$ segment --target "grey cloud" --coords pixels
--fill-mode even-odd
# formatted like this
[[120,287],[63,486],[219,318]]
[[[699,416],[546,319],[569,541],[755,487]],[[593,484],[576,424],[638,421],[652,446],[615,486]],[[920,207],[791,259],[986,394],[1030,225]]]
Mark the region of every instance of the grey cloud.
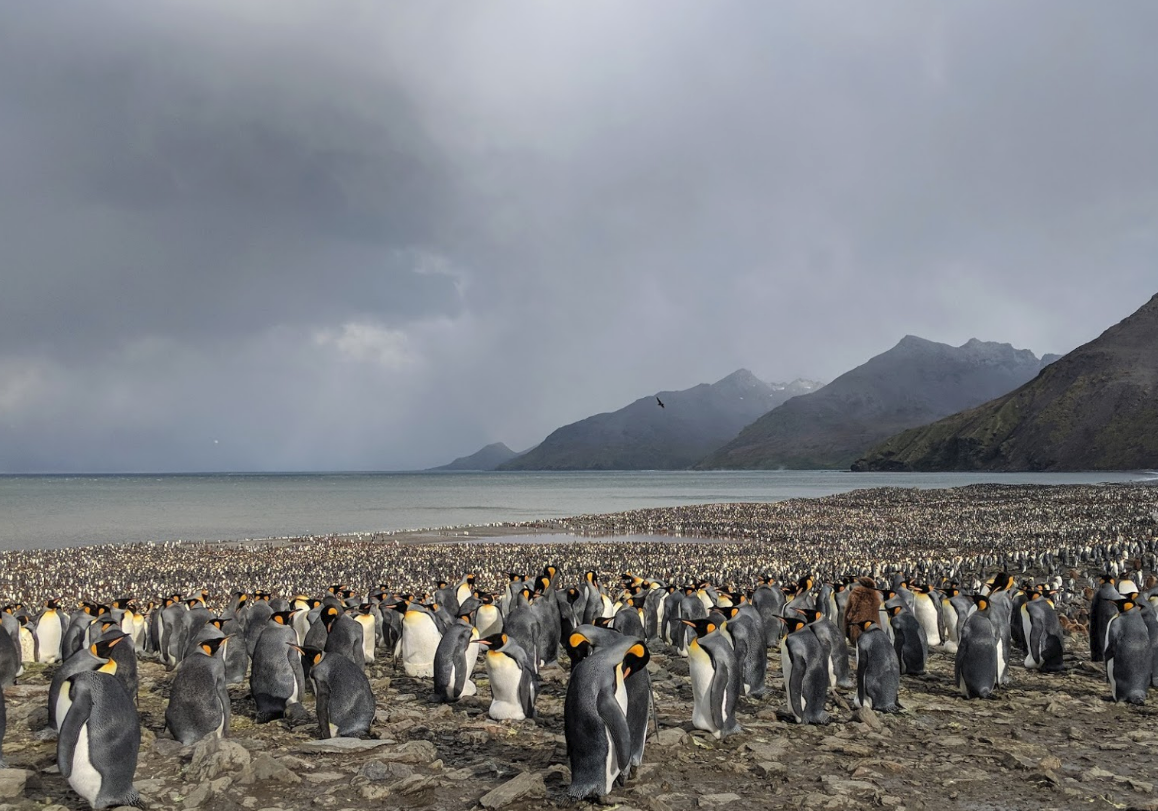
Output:
[[[1157,54],[1148,42],[1158,11],[1146,2],[1105,9],[1075,2],[824,3],[664,2],[350,4],[167,2],[17,6],[0,32],[0,212],[4,292],[0,299],[0,368],[25,370],[0,384],[1,470],[60,467],[408,467],[439,463],[492,440],[525,447],[559,424],[620,406],[645,392],[714,380],[742,365],[772,379],[831,378],[911,333],[958,344],[973,336],[1058,353],[1089,339],[1153,295],[1152,258],[1158,245]],[[227,455],[190,437],[233,432]]]

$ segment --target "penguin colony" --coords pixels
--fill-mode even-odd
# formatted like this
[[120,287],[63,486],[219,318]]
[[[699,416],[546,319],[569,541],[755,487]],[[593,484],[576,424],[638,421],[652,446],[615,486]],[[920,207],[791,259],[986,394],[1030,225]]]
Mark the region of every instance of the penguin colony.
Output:
[[[1009,683],[1011,667],[1061,671],[1063,631],[1089,628],[1091,660],[1104,662],[1109,694],[1114,701],[1140,704],[1158,673],[1157,582],[1140,574],[1155,554],[1152,514],[1150,527],[1108,543],[1033,552],[992,548],[988,555],[914,567],[923,582],[895,563],[878,559],[870,569],[831,579],[787,569],[742,584],[703,577],[674,583],[671,556],[661,576],[602,577],[594,569],[568,579],[557,565],[542,566],[536,574],[511,573],[487,592],[472,573],[418,594],[381,585],[362,592],[340,583],[313,594],[245,590],[215,601],[205,591],[190,597],[175,593],[143,606],[130,595],[65,610],[68,600],[49,596],[38,609],[14,602],[0,616],[0,678],[8,687],[30,660],[58,664],[49,695],[49,722],[57,732],[60,775],[94,808],[141,803],[132,781],[141,734],[135,705],[137,656],[160,659],[174,673],[165,726],[182,744],[230,733],[229,684],[248,683],[258,723],[282,718],[316,725],[319,738],[371,736],[376,702],[364,670],[379,657],[410,676],[428,680],[431,693],[447,703],[476,692],[477,661],[481,656],[492,696],[488,714],[498,720],[533,719],[540,672],[565,654],[570,663],[564,722],[573,798],[604,796],[626,781],[644,759],[644,744],[656,712],[646,665],[654,649],[687,657],[693,698],[692,725],[719,739],[743,730],[739,698],[764,696],[768,655],[778,656],[784,679],[780,717],[800,724],[824,724],[834,691],[855,689],[854,704],[884,713],[899,711],[902,677],[922,675],[931,650],[954,660],[954,689],[965,698],[985,698]],[[1071,575],[1079,563],[1106,571],[1096,585]],[[546,552],[557,560],[568,547],[551,545]],[[314,695],[312,716],[302,699]],[[1135,512],[1113,516],[1120,525]]]

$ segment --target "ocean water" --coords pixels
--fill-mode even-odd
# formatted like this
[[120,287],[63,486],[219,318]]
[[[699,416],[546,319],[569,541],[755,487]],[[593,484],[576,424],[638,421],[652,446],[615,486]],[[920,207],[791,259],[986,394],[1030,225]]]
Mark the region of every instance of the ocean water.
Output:
[[184,540],[222,540],[462,526],[712,502],[767,501],[828,495],[856,489],[889,486],[940,488],[983,482],[1056,484],[1134,481],[1153,478],[1153,474],[872,474],[835,471],[767,471],[705,472],[652,472],[379,473],[0,476],[0,549],[43,548],[102,543]]

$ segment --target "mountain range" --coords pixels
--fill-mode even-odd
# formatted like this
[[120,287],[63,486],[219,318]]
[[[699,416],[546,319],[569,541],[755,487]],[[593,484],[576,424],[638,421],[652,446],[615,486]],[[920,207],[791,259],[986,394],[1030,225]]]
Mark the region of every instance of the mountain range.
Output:
[[598,414],[557,429],[530,451],[499,466],[499,470],[637,470],[686,469],[737,434],[744,426],[789,398],[814,390],[822,384],[812,381],[798,380],[785,384],[767,383],[745,369],[741,369],[712,384],[701,384],[682,391],[664,391],[641,398],[614,412]]
[[765,414],[698,463],[697,469],[792,469],[847,468],[871,446],[904,429],[922,425],[1003,394],[1033,378],[1057,356],[1036,357],[1031,351],[1014,349],[1010,344],[970,340],[959,348],[909,335],[889,350],[852,369],[815,392],[793,398]]
[[982,405],[899,434],[868,451],[854,466],[853,470],[969,470],[1032,471],[1152,469],[1158,467],[1158,294],[1132,315],[1050,365],[1034,380]]

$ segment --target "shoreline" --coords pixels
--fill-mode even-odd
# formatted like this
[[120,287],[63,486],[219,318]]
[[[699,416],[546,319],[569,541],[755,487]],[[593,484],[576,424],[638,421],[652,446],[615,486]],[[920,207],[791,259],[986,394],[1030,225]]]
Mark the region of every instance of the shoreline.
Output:
[[[169,593],[191,593],[210,586],[216,602],[229,592],[261,588],[286,594],[313,590],[323,584],[344,583],[364,592],[380,584],[416,593],[467,571],[478,572],[480,589],[502,591],[507,572],[534,571],[547,558],[570,577],[589,569],[617,578],[620,572],[645,568],[673,583],[705,578],[748,585],[765,573],[791,582],[804,573],[834,579],[904,570],[927,579],[941,572],[971,578],[1059,554],[1080,560],[1080,548],[1126,536],[1158,552],[1158,488],[1132,485],[972,485],[949,489],[873,488],[827,496],[771,502],[714,503],[473,526],[229,541],[118,544],[0,552],[0,603],[39,603],[48,598],[110,600],[129,595],[145,602]],[[566,536],[570,542],[535,542],[535,536]],[[1147,568],[1158,571],[1157,555]]]

